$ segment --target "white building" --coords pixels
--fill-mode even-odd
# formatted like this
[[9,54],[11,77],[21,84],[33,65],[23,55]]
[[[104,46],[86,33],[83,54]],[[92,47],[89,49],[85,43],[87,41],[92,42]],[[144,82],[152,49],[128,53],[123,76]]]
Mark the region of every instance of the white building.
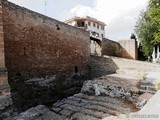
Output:
[[104,36],[105,38],[105,28],[106,24],[103,22],[97,20],[97,19],[87,16],[88,17],[75,17],[66,21],[65,22],[65,23],[76,27],[90,32],[90,39],[91,37],[90,41],[91,45],[90,43],[91,49],[91,54],[94,54],[101,55],[101,44],[100,44],[103,38]]

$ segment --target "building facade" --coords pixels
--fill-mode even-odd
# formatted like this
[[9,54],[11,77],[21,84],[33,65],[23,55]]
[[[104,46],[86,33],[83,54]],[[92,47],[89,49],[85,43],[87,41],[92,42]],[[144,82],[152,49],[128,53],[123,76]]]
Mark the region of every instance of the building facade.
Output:
[[91,54],[94,54],[101,55],[101,44],[102,40],[105,36],[105,28],[106,24],[103,22],[97,20],[97,19],[87,16],[85,17],[75,17],[64,22],[66,23],[66,24],[77,27],[78,28],[82,29],[86,31],[89,31],[90,33],[90,46]]

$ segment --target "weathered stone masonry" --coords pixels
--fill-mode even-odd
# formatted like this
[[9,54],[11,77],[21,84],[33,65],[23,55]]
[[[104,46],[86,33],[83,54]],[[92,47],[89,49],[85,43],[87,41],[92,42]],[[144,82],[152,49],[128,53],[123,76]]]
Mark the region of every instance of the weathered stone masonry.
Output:
[[5,66],[4,48],[4,39],[3,24],[3,15],[2,4],[2,0],[0,0],[0,115],[2,112],[6,112],[4,111],[9,110],[12,103],[10,96],[10,88],[8,84],[8,81],[7,70]]
[[[11,86],[12,96],[14,105],[17,105],[15,98],[19,101],[18,103],[21,107],[28,108],[24,106],[30,104],[29,106],[40,104],[48,102],[52,102],[59,99],[63,95],[68,95],[65,93],[71,93],[76,91],[74,87],[78,84],[79,87],[79,83],[77,81],[87,77],[88,68],[90,55],[90,40],[89,33],[85,31],[75,28],[53,19],[27,9],[16,5],[5,0],[1,0],[1,6],[0,10],[2,11],[0,17],[0,52],[1,54],[0,59],[0,72],[1,70],[0,78],[0,91],[1,95],[9,92],[9,88],[8,81]],[[1,88],[7,87],[2,91]],[[7,70],[8,72],[8,79],[7,78]],[[23,101],[22,104],[19,99]],[[5,46],[5,52],[3,51]],[[5,66],[7,69],[6,71]]]
[[106,38],[104,38],[102,42],[102,54],[105,55],[120,57],[129,59],[133,59],[137,60],[138,58],[137,43],[138,42],[134,39],[122,40],[117,42],[110,40]]
[[82,70],[84,70],[89,59],[89,36],[87,32],[77,29],[60,22],[37,13],[31,11],[8,2],[4,2],[4,26],[5,48],[6,66],[9,73],[9,77],[13,77],[17,74],[24,76],[37,76],[42,77],[42,75],[46,76],[47,75],[52,75],[60,71],[66,72],[70,72],[74,71],[74,67],[77,66]]

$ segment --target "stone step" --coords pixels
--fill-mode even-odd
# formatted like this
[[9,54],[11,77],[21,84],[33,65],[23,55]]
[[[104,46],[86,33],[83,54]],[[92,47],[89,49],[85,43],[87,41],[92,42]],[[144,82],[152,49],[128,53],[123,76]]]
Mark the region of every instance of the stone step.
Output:
[[81,107],[75,106],[68,104],[64,104],[59,107],[65,109],[75,112],[77,112],[82,113],[96,118],[101,119],[105,117],[110,116],[110,115],[105,113],[93,110],[89,109],[84,108],[86,107]]
[[71,120],[99,120],[99,119],[85,114],[81,113],[77,113],[73,114],[73,116],[71,118]]
[[86,109],[97,111],[102,112],[108,114],[112,114],[115,110],[115,112],[119,113],[121,112],[118,112],[116,107],[112,107],[108,105],[110,104],[105,105],[107,104],[103,105],[105,104],[101,103],[94,101],[95,102],[91,101],[93,102],[86,100],[81,100],[80,104],[78,101],[70,100],[66,100],[65,103],[73,106],[84,107]]
[[33,107],[29,109],[24,112],[20,113],[20,114],[9,119],[7,120],[70,120],[70,119],[62,115],[60,115],[54,112],[49,110],[46,106],[42,105],[37,105],[39,106]]
[[137,110],[133,104],[128,102],[125,100],[121,100],[116,98],[112,98],[108,96],[91,96],[80,93],[73,96],[69,97],[68,98],[58,102],[54,104],[53,105],[53,111],[61,115],[71,118],[74,112],[79,113],[85,114],[99,119],[107,117],[112,115],[115,116],[122,114],[126,114],[130,112],[134,112],[137,111]]
[[[123,106],[126,107],[127,105],[124,100],[117,98],[113,98],[109,96],[91,96],[81,93],[77,94],[76,94],[73,96],[79,98],[83,99],[96,101],[101,102],[114,104],[119,105],[123,107]],[[69,99],[71,98],[73,97],[69,97]]]

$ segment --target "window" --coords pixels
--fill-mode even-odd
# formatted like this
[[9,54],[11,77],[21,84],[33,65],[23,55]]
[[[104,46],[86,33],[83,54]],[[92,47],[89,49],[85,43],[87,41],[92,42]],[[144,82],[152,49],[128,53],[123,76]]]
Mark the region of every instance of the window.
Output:
[[101,34],[102,39],[103,38],[103,34]]
[[104,30],[104,28],[105,27],[101,26],[101,29]]
[[78,66],[76,66],[74,67],[75,73],[78,73],[79,69],[78,70]]
[[91,26],[91,22],[88,22],[88,26]]
[[96,26],[94,22],[93,24],[94,28]]
[[99,25],[97,25],[97,29],[99,29]]
[[99,37],[99,33],[98,32],[96,36]]
[[84,27],[85,25],[86,24],[82,21],[78,21],[77,23],[77,27]]

